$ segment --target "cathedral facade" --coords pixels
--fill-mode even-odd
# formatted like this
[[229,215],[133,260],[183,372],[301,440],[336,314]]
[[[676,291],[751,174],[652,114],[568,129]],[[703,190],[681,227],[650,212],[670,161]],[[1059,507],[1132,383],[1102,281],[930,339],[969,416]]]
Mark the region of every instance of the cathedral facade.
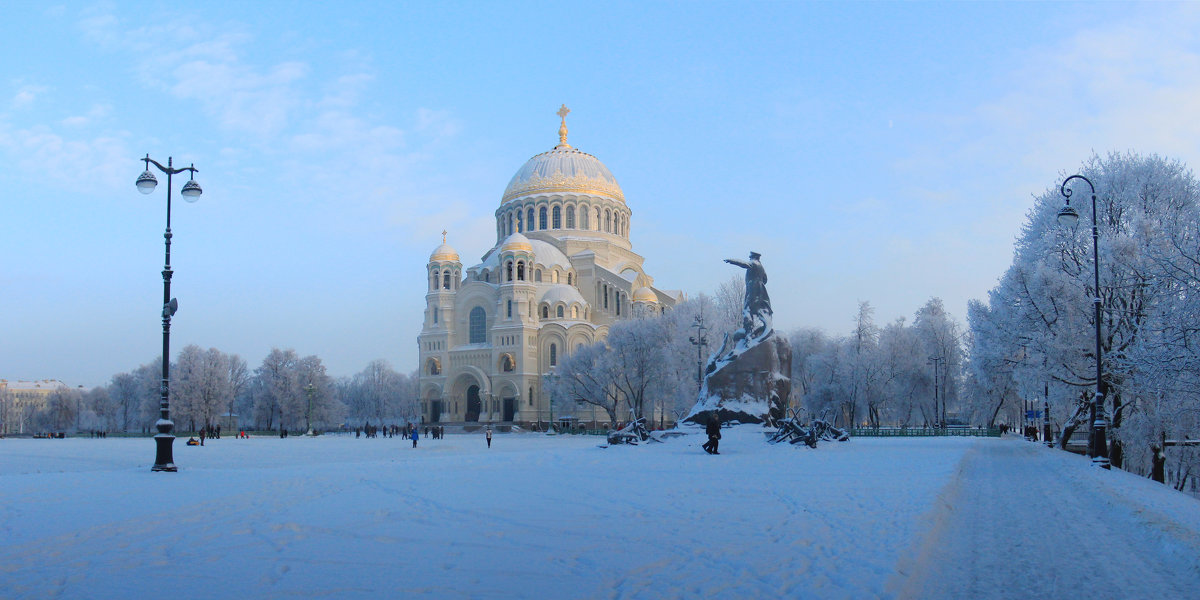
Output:
[[611,324],[617,320],[664,312],[683,299],[679,292],[659,289],[643,268],[644,258],[633,251],[629,238],[632,213],[614,176],[600,160],[567,144],[566,106],[560,112],[559,145],[528,160],[509,181],[496,212],[496,244],[483,255],[481,262],[464,269],[458,253],[445,242],[432,252],[427,267],[427,305],[419,341],[419,390],[423,422],[481,422],[539,424],[565,417],[586,421],[594,419],[591,408],[576,407],[574,413],[554,412],[541,381],[572,350],[604,339]]

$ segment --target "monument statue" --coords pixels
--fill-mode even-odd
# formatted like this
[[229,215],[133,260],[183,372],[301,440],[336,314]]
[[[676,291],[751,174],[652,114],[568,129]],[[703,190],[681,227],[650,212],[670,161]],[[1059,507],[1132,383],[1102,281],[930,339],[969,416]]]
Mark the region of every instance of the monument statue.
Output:
[[750,252],[748,262],[732,259],[725,259],[725,262],[746,269],[745,282],[745,293],[742,328],[739,332],[743,337],[760,338],[772,330],[772,310],[768,293],[766,289],[767,277],[765,271],[759,259],[761,255],[756,252]]
[[729,258],[724,261],[746,270],[745,293],[741,328],[731,336],[727,334],[721,345],[707,362],[698,401],[684,421],[705,424],[715,412],[722,422],[763,423],[773,425],[785,415],[790,388],[791,349],[786,339],[774,334],[772,309],[766,288],[767,276],[758,252],[750,252],[748,262]]

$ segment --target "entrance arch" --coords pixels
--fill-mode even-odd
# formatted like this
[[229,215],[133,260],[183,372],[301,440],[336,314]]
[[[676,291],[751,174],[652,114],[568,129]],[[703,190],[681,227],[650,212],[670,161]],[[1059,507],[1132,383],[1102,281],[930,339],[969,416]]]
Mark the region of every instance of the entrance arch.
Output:
[[482,408],[482,404],[480,394],[480,386],[472,384],[467,388],[466,405],[466,412],[463,419],[468,422],[478,422]]

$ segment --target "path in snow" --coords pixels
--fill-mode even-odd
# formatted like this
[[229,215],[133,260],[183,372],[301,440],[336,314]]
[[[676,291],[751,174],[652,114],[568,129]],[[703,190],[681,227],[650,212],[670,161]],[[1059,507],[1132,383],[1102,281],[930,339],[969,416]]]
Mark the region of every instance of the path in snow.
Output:
[[1004,443],[980,443],[965,454],[953,479],[942,493],[929,517],[930,531],[911,553],[900,560],[891,588],[903,598],[1195,598],[1200,584],[1200,504],[1157,483],[1115,469],[1107,472],[1084,465],[1086,459],[1032,444],[1008,440]]

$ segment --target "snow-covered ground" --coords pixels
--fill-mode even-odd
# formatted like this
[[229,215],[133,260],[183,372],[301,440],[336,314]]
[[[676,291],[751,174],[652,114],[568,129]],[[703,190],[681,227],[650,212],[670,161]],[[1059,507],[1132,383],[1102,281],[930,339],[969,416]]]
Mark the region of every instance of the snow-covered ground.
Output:
[[1200,501],[1127,473],[1094,471],[1085,459],[1013,439],[860,439],[813,449],[766,445],[759,428],[743,427],[725,434],[718,457],[701,452],[699,434],[651,446],[599,448],[600,437],[497,434],[489,451],[481,435],[452,435],[442,440],[362,439],[352,437],[221,439],[198,448],[175,443],[178,474],[150,473],[154,443],[148,439],[0,440],[0,598],[142,598],[162,593],[174,597],[471,598],[1186,598],[1200,591]]

